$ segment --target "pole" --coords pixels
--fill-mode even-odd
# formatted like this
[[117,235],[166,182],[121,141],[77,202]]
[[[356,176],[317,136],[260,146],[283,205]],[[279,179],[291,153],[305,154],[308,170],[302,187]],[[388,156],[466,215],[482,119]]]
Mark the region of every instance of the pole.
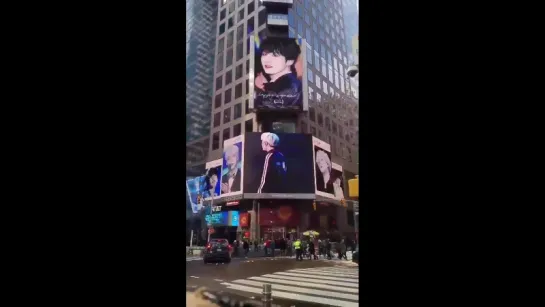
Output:
[[272,288],[271,284],[263,284],[263,288],[262,293],[263,297],[262,298],[263,306],[265,307],[269,307],[271,306],[272,298]]
[[192,241],[193,237],[193,229],[191,230],[190,239],[190,248],[192,247],[192,243],[193,239]]
[[[211,220],[212,210],[213,205],[214,201],[214,193],[212,193],[212,197],[210,205],[210,222]],[[210,229],[208,229],[208,238],[207,243],[211,242],[210,241],[210,238],[211,234],[210,233]],[[212,226],[211,221],[210,223],[210,226]]]
[[261,203],[257,202],[257,216],[256,221],[257,229],[256,234],[257,232],[258,242],[261,237],[260,230],[260,204]]

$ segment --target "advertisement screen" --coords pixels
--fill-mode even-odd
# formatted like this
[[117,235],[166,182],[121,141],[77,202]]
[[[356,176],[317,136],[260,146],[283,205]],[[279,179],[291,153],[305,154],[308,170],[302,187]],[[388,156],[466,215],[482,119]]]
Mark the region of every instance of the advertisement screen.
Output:
[[314,156],[315,178],[316,176],[315,182],[316,194],[321,196],[340,200],[340,199],[344,198],[344,183],[342,167],[331,160],[331,148],[329,144],[317,138],[313,137]]
[[315,193],[312,136],[308,134],[284,133],[266,133],[247,132],[245,136],[244,190],[244,197],[250,199],[292,198],[297,199],[314,199]]
[[202,183],[204,180],[204,176],[200,177],[193,178],[186,180],[186,183],[187,191],[189,198],[190,202],[192,211],[194,213],[198,213],[202,208],[202,199],[200,203],[197,202],[197,196],[200,192],[202,188]]
[[221,196],[230,196],[244,193],[243,192],[242,188],[243,176],[243,171],[244,155],[243,151],[244,147],[244,136],[242,135],[224,141],[223,147],[223,151],[221,185]]
[[206,174],[203,178],[203,191],[202,193],[204,200],[208,200],[219,197],[221,194],[221,181],[220,183],[222,165],[223,159],[220,159],[212,161],[206,163]]
[[308,110],[308,100],[306,56],[306,41],[302,39],[291,38],[269,37],[261,39],[256,33],[253,40],[250,40],[250,77],[249,81],[250,91],[250,95],[249,108],[263,111],[304,111]]
[[205,218],[207,225],[212,226],[239,226],[239,212],[237,211],[223,211],[225,212],[220,212],[214,213],[210,215],[206,215]]

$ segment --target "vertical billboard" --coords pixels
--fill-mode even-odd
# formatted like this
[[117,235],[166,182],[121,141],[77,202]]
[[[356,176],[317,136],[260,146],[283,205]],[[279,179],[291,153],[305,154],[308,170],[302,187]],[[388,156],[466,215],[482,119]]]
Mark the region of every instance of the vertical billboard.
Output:
[[245,134],[244,147],[244,198],[253,199],[273,199],[277,198],[308,199],[315,199],[315,193],[313,148],[312,135],[296,133],[270,133],[248,132]]
[[254,39],[250,39],[250,54],[249,91],[250,97],[249,104],[249,108],[261,111],[308,111],[307,67],[306,54],[306,41],[303,39],[292,38],[270,37],[260,39],[258,35],[254,33]]
[[187,191],[191,206],[192,212],[194,213],[198,213],[202,208],[202,199],[198,202],[198,194],[200,194],[202,189],[202,186],[203,176],[199,176],[199,177],[187,179],[186,182]]
[[339,200],[344,198],[344,183],[342,166],[332,162],[331,155],[331,145],[315,137],[313,137],[315,176],[315,190],[317,195]]
[[220,159],[212,161],[206,163],[206,173],[203,179],[203,191],[202,195],[204,200],[208,200],[219,197],[221,193],[221,182],[220,182],[223,159]]
[[243,193],[243,171],[244,155],[243,151],[244,147],[244,135],[241,135],[224,141],[223,146],[223,152],[221,178],[221,196],[229,196],[238,195]]

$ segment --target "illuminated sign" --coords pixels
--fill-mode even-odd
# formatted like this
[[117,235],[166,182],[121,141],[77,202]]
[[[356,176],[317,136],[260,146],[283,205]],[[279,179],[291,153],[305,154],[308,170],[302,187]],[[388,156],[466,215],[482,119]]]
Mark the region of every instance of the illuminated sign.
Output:
[[223,207],[219,206],[212,206],[212,212],[221,212],[221,208]]
[[205,216],[205,220],[207,224],[207,225],[224,226],[239,226],[239,212],[237,211],[224,211],[226,212],[221,212],[215,213],[208,215]]
[[267,17],[267,23],[268,25],[277,26],[288,26],[289,24],[288,19],[288,15],[284,14],[268,14]]

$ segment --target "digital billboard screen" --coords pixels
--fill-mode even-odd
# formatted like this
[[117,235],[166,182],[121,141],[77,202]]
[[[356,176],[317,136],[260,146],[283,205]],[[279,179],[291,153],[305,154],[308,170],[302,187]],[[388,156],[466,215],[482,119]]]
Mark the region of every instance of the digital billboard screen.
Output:
[[214,213],[210,215],[206,215],[205,218],[207,225],[212,226],[239,226],[239,212],[237,211],[222,211],[224,212],[220,212]]
[[314,161],[315,173],[316,194],[321,196],[339,200],[344,198],[344,183],[342,166],[332,162],[331,155],[331,148],[329,144],[313,136]]
[[315,199],[314,169],[312,139],[311,134],[285,133],[264,133],[246,132],[244,143],[244,198],[253,199],[271,199],[278,198]]
[[204,176],[198,176],[200,177],[191,178],[186,180],[186,185],[188,196],[190,201],[191,209],[193,213],[198,213],[202,208],[202,199],[198,204],[197,200],[198,198],[198,194],[201,193],[202,185],[203,180]]
[[256,33],[253,40],[250,40],[250,66],[249,79],[250,95],[249,108],[261,111],[304,111],[308,110],[308,102],[306,48],[307,48],[305,39],[272,37],[260,38]]
[[242,185],[243,181],[244,145],[244,135],[241,135],[224,141],[223,148],[223,153],[221,177],[221,196],[227,196],[237,195],[243,193],[243,187]]
[[212,161],[206,163],[206,173],[203,179],[203,189],[202,195],[204,200],[208,200],[219,197],[221,194],[221,181],[220,183],[222,165],[223,159],[220,159]]

